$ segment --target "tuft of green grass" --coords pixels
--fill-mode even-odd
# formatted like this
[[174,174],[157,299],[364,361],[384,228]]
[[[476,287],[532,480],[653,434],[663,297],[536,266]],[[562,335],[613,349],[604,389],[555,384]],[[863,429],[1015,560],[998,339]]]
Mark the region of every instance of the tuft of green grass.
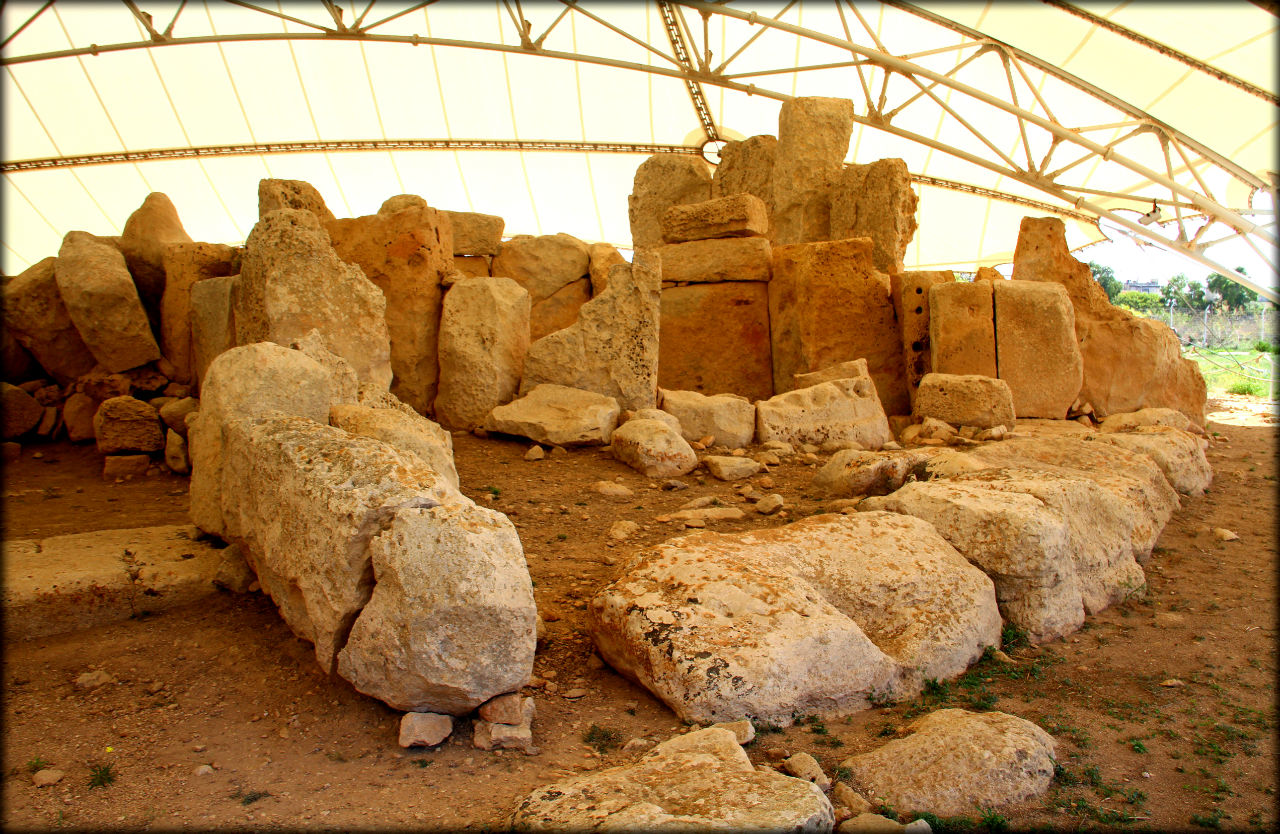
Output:
[[1264,392],[1262,386],[1257,383],[1248,381],[1238,381],[1231,384],[1227,389],[1227,393],[1235,395],[1263,396]]
[[991,832],[1002,832],[1008,830],[1008,822],[1004,817],[993,809],[987,808],[981,808],[980,826],[985,830]]
[[1135,738],[1130,740],[1130,745],[1134,752],[1147,754],[1148,750],[1142,740]]
[[617,730],[610,728],[603,728],[593,723],[583,735],[582,740],[601,754],[605,754],[621,745],[622,741],[622,734]]
[[500,497],[501,493],[501,488],[494,486],[490,485],[483,488],[487,491],[495,498]]
[[27,762],[26,767],[27,771],[33,774],[49,766],[50,762],[44,759],[40,756],[37,756]]
[[852,769],[846,766],[837,766],[832,773],[837,781],[848,781],[853,775]]
[[233,798],[238,798],[243,806],[248,806],[262,799],[272,795],[267,791],[253,790],[246,792],[238,790],[233,794]]
[[116,781],[117,775],[113,767],[109,762],[105,764],[90,764],[89,788],[106,787]]
[[1001,638],[1001,647],[1006,650],[1014,648],[1025,647],[1031,646],[1027,631],[1016,625],[1017,624],[1007,623],[1002,627]]
[[1215,808],[1209,815],[1195,814],[1191,816],[1190,821],[1192,824],[1204,828],[1217,829],[1221,829],[1221,821],[1225,819],[1230,819],[1230,816],[1224,812],[1219,808]]

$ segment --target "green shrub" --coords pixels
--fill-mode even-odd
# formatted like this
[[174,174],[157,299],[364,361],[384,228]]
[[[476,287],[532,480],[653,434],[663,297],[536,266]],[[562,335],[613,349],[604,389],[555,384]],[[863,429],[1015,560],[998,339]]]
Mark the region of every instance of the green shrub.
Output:
[[1263,396],[1263,391],[1262,386],[1257,383],[1248,381],[1239,381],[1231,384],[1228,388],[1227,393],[1235,395]]

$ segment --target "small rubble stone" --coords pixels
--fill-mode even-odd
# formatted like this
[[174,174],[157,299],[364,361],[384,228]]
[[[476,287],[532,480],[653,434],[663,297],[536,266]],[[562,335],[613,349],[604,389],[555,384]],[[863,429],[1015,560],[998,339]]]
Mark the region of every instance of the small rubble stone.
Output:
[[604,496],[621,500],[629,499],[634,496],[634,491],[622,484],[612,481],[597,481],[592,484],[590,488],[594,491]]
[[616,541],[624,541],[639,532],[639,525],[635,522],[628,520],[618,520],[613,523],[608,532],[609,537]]
[[536,461],[543,460],[546,456],[545,450],[539,444],[533,444],[527,451],[523,457],[527,461]]
[[172,472],[179,474],[188,474],[190,470],[190,464],[187,449],[187,443],[185,438],[170,428],[167,432],[164,454],[165,463]]
[[250,588],[256,581],[256,577],[245,558],[243,551],[238,544],[232,544],[223,549],[218,569],[213,580],[214,584],[232,592],[241,594],[248,593]]
[[744,511],[734,507],[707,507],[698,509],[682,510],[669,515],[672,520],[684,522],[697,521],[701,522],[723,520],[739,520],[745,517]]
[[151,460],[149,456],[144,454],[134,455],[107,455],[104,459],[104,466],[102,476],[103,480],[114,480],[120,478],[140,477],[146,475],[151,465]]
[[453,730],[452,717],[446,714],[423,712],[408,712],[401,718],[398,743],[403,748],[419,746],[435,746],[446,740]]
[[516,725],[521,723],[523,719],[523,705],[525,700],[517,693],[506,693],[495,697],[479,707],[478,712],[482,719],[490,722]]
[[120,396],[105,400],[94,416],[94,429],[98,451],[104,454],[111,454],[119,452],[150,452],[163,450],[165,443],[165,436],[161,429],[162,424],[157,412],[150,404],[129,396]]
[[702,461],[713,476],[722,481],[738,480],[757,474],[761,468],[761,464],[757,461],[747,457],[723,456],[712,455],[704,457]]
[[762,515],[773,515],[784,508],[785,502],[783,498],[780,494],[774,493],[761,498],[755,505],[756,512]]
[[737,741],[740,745],[746,745],[755,739],[756,733],[753,725],[750,720],[745,719],[731,722],[719,722],[711,726],[728,730],[733,733]]
[[215,769],[211,766],[207,764],[203,764],[193,769],[193,775],[198,776],[209,776],[215,774]]
[[783,770],[793,776],[812,782],[824,791],[829,790],[831,786],[831,781],[823,771],[820,765],[814,757],[807,753],[795,753],[782,763]]
[[863,796],[848,785],[842,782],[838,782],[833,786],[832,797],[835,802],[842,805],[850,811],[852,816],[870,812],[873,807]]
[[101,686],[117,682],[117,679],[109,673],[103,670],[92,670],[83,673],[76,678],[74,685],[77,690],[88,691],[95,689]]
[[906,827],[896,821],[883,816],[872,813],[862,813],[845,821],[836,829],[839,834],[900,834]]
[[32,776],[32,784],[38,788],[47,787],[55,784],[61,781],[65,775],[64,771],[50,768],[46,768],[38,771]]

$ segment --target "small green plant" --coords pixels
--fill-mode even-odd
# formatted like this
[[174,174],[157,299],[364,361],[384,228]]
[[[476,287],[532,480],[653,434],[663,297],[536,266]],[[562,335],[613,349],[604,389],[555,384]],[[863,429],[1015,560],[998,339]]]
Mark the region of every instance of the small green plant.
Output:
[[348,761],[347,757],[337,750],[333,750],[326,752],[326,757],[335,762],[346,762]]
[[558,541],[563,541],[567,540],[568,536],[566,533],[561,533],[557,534]]
[[113,783],[116,779],[117,775],[113,767],[109,762],[105,764],[90,764],[89,788],[94,788],[105,787]]
[[1008,830],[1008,824],[1006,819],[1000,814],[993,809],[983,808],[981,812],[980,824],[986,831],[995,832],[1002,832]]
[[1195,814],[1191,816],[1190,821],[1192,824],[1204,828],[1217,829],[1221,828],[1221,821],[1225,819],[1230,819],[1230,816],[1224,812],[1219,808],[1215,808],[1212,813],[1207,815],[1201,814]]
[[891,737],[896,735],[897,729],[894,723],[887,721],[882,723],[877,734],[880,737]]
[[585,733],[582,738],[585,743],[592,747],[600,754],[605,754],[618,747],[622,741],[622,737],[619,731],[609,728],[603,728],[593,723]]
[[847,781],[852,778],[853,773],[851,768],[844,766],[838,766],[834,769],[833,773],[837,781]]
[[1015,624],[1007,623],[1002,627],[1001,638],[1001,644],[1003,649],[1009,649],[1030,646],[1030,641],[1027,632]]
[[429,759],[422,758],[418,759],[413,759],[412,762],[416,767],[424,769],[431,765],[432,761]]
[[244,806],[251,805],[259,800],[272,795],[267,791],[250,790],[252,791],[244,792],[237,791],[236,798],[240,798],[240,803]]
[[489,492],[491,496],[495,498],[500,497],[501,493],[501,489],[498,487],[490,485],[483,488]]
[[1141,739],[1130,739],[1130,745],[1133,750],[1138,753],[1146,753],[1149,751]]
[[768,722],[761,722],[755,725],[756,734],[759,735],[774,733],[783,733],[783,728]]
[[26,767],[29,773],[35,773],[49,766],[50,762],[44,759],[40,756],[37,756],[27,762]]

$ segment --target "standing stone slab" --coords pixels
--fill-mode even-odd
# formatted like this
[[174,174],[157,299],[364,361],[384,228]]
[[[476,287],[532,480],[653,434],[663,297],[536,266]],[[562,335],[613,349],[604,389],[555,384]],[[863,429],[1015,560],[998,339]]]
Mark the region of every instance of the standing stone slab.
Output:
[[1048,791],[1054,772],[1055,743],[1046,731],[1025,719],[999,712],[975,713],[959,709],[940,709],[910,724],[911,736],[889,742],[878,749],[846,759],[841,765],[850,769],[868,797],[893,807],[899,813],[926,812],[942,816],[976,815],[987,810],[1033,799]]
[[299,180],[261,179],[258,188],[259,218],[265,218],[270,212],[282,209],[308,210],[321,222],[334,219],[334,215],[327,207],[320,193],[309,183]]
[[800,97],[783,102],[779,115],[779,134],[773,173],[774,199],[772,208],[778,244],[792,244],[830,239],[830,188],[840,174],[852,132],[854,111],[853,103],[847,99],[817,97]]
[[854,442],[864,449],[876,450],[894,438],[871,379],[864,377],[857,379],[844,379],[822,383],[782,394],[756,403],[757,424],[756,437],[758,442],[780,441],[794,444],[807,443],[816,444]]
[[789,777],[768,768],[756,770],[730,730],[712,727],[673,737],[655,747],[636,763],[585,774],[539,788],[522,801],[512,817],[513,828],[518,831],[576,832],[603,831],[713,830],[818,834],[831,831],[835,813],[821,789],[806,780]]
[[768,210],[763,201],[751,194],[736,194],[716,198],[698,203],[671,206],[662,216],[661,221],[664,241],[668,243],[723,238],[764,236],[768,228]]
[[530,339],[535,342],[546,336],[569,327],[577,321],[580,309],[593,297],[589,278],[581,278],[562,287],[549,297],[543,300],[531,308],[530,321]]
[[539,384],[549,383],[598,393],[616,399],[622,408],[632,410],[656,407],[659,369],[659,345],[660,285],[655,258],[650,251],[637,251],[632,265],[619,265],[612,268],[608,290],[582,306],[574,324],[531,343],[526,355],[520,390],[524,394]]
[[174,367],[173,381],[188,383],[195,380],[195,362],[193,354],[191,293],[194,285],[202,280],[233,275],[239,272],[239,256],[231,247],[219,244],[180,242],[166,246],[163,253],[164,289],[160,304],[160,323],[161,345],[164,356]]
[[957,375],[997,376],[996,349],[992,282],[943,282],[936,283],[926,291],[928,297],[931,362],[933,372]]
[[136,288],[119,250],[84,232],[75,231],[65,235],[55,266],[56,282],[70,318],[97,363],[111,371],[124,371],[158,359],[161,355]]
[[609,272],[613,266],[629,263],[613,245],[605,243],[593,243],[588,246],[589,260],[589,275],[591,286],[591,293],[593,297],[602,294],[608,286]]
[[12,334],[21,345],[27,349],[44,370],[64,384],[92,369],[96,362],[72,321],[57,284],[55,273],[55,258],[49,256],[3,284],[3,320],[6,333]]
[[375,584],[368,602],[360,612],[338,657],[338,672],[357,689],[398,709],[463,715],[498,694],[517,690],[529,682],[534,659],[536,611],[531,582],[518,534],[506,516],[455,496],[449,505],[399,508],[391,521],[368,542]]
[[909,394],[913,407],[920,380],[933,370],[931,358],[929,291],[934,284],[954,282],[954,273],[947,271],[912,271],[890,273],[891,294],[900,328],[904,367]]
[[661,219],[667,209],[674,205],[704,202],[712,197],[710,167],[700,156],[679,154],[658,154],[648,158],[638,166],[633,181],[633,189],[628,198],[628,213],[633,244],[636,248],[662,244]]
[[773,276],[768,288],[774,384],[777,391],[792,391],[795,375],[810,372],[843,361],[865,358],[887,414],[908,414],[910,409],[899,332],[891,297],[889,277],[875,269],[871,262],[871,240],[864,238],[777,247],[773,250]]
[[192,371],[197,385],[202,385],[210,364],[217,356],[236,345],[236,332],[234,314],[234,297],[239,280],[239,274],[225,277],[211,278],[196,282],[190,289],[190,311]]
[[772,273],[772,248],[765,238],[726,238],[710,240],[699,240],[682,243],[672,243],[658,247],[662,268],[662,280],[667,283],[700,283],[724,281],[769,281]]
[[768,217],[766,236],[771,240],[777,239],[773,221],[774,194],[773,173],[777,149],[777,137],[766,135],[756,135],[743,140],[727,142],[720,150],[720,161],[713,175],[713,196],[727,196],[737,194],[752,194],[764,203]]
[[617,426],[620,408],[616,399],[596,393],[546,383],[537,386],[518,399],[493,409],[482,426],[487,430],[523,436],[545,445],[571,446],[584,445],[607,445]]
[[585,243],[570,235],[560,233],[540,236],[518,235],[503,243],[491,266],[491,275],[513,279],[529,292],[531,305],[531,331],[544,335],[572,321],[581,305],[590,297],[589,266],[589,250]]
[[452,244],[452,254],[456,256],[492,256],[498,254],[501,244],[501,238],[505,223],[503,217],[478,213],[447,211],[440,212],[449,218],[453,233]]
[[387,303],[381,290],[366,277],[359,267],[343,263],[330,245],[329,237],[313,212],[294,209],[284,209],[266,214],[255,226],[247,241],[234,307],[237,341],[240,345],[269,340],[285,346],[318,329],[329,348],[350,364],[360,381],[389,387],[392,379],[386,312]]
[[440,381],[434,408],[436,416],[448,426],[465,429],[477,427],[495,407],[511,401],[517,395],[529,345],[530,298],[528,291],[510,278],[465,278],[451,286],[444,298],[439,341]]
[[121,234],[119,248],[132,275],[141,300],[151,322],[153,331],[159,333],[162,325],[161,306],[167,283],[164,259],[166,248],[172,244],[191,242],[169,197],[161,192],[153,192],[146,197],[142,205],[128,219]]
[[864,165],[851,165],[841,170],[832,187],[830,215],[830,238],[834,240],[867,236],[873,241],[872,260],[878,270],[890,274],[902,272],[905,252],[917,228],[915,214],[918,200],[911,188],[910,175],[905,161],[895,158],[878,160]]
[[755,433],[756,416],[754,403],[741,396],[733,394],[720,394],[709,397],[694,391],[664,390],[662,394],[662,409],[678,420],[682,437],[691,443],[711,435],[714,445],[721,445],[731,449],[741,448],[750,444]]
[[1014,410],[1019,416],[1063,419],[1078,395],[1083,377],[1083,366],[1075,333],[1072,306],[1066,289],[1059,284],[1022,281],[993,282],[998,377],[1008,383],[1013,397]]
[[661,293],[661,328],[658,379],[660,386],[667,389],[695,391],[707,395],[731,393],[754,399],[768,398],[774,392],[770,340],[769,301],[768,284],[759,282],[726,282],[664,288]]
[[385,325],[390,343],[391,391],[421,413],[428,413],[436,394],[438,376],[437,347],[443,292],[440,281],[452,268],[452,230],[445,213],[423,206],[411,206],[396,212],[330,221],[324,224],[339,258],[358,267],[385,297]]

